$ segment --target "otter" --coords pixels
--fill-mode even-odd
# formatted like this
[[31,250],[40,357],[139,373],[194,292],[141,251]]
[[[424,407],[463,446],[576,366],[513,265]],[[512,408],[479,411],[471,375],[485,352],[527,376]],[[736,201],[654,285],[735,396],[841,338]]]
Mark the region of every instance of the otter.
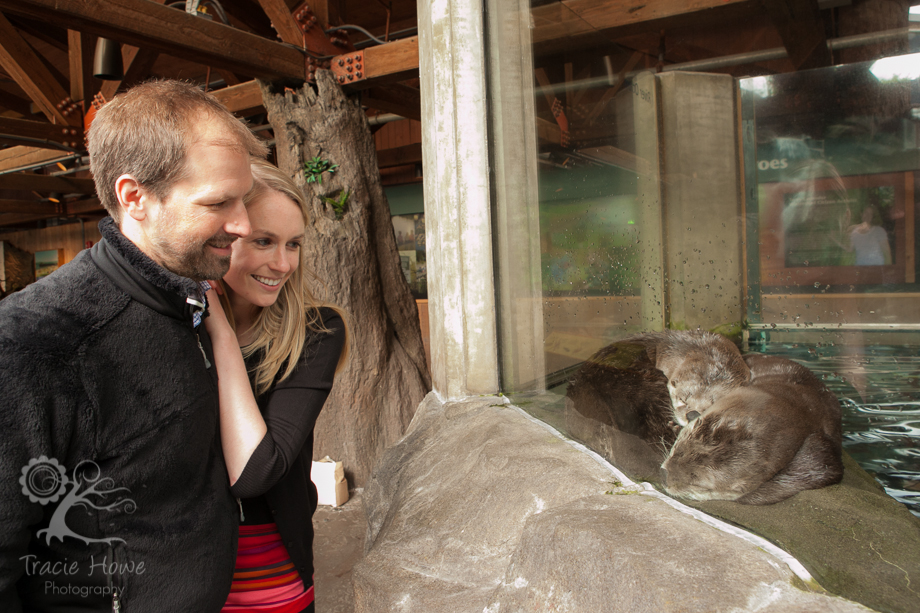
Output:
[[743,358],[751,373],[751,384],[730,391],[716,400],[708,410],[681,430],[662,468],[666,491],[671,495],[699,500],[733,500],[742,504],[763,505],[779,502],[803,490],[820,488],[840,482],[843,476],[841,414],[838,399],[807,368],[784,358],[750,354]]
[[694,419],[703,414],[721,397],[735,389],[749,383],[751,374],[737,347],[724,336],[706,331],[682,331],[669,330],[636,335],[623,341],[640,344],[646,347],[650,358],[667,379],[668,391],[671,401],[674,422],[679,426],[686,426]]
[[584,362],[568,381],[564,411],[566,431],[571,436],[581,441],[637,480],[656,479],[662,463],[678,434],[671,425],[671,405],[667,389],[667,380],[649,357],[646,347],[640,344],[620,341],[604,347]]

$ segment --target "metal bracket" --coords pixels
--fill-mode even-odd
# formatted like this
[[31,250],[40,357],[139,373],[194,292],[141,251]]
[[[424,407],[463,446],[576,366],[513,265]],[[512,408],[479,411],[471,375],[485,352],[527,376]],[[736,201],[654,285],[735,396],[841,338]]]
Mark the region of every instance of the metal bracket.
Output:
[[293,17],[303,32],[307,32],[317,24],[317,18],[310,8],[309,4],[307,2],[303,2],[296,6],[293,12]]
[[337,80],[341,85],[363,80],[365,77],[364,51],[355,51],[334,57],[331,62],[331,69]]

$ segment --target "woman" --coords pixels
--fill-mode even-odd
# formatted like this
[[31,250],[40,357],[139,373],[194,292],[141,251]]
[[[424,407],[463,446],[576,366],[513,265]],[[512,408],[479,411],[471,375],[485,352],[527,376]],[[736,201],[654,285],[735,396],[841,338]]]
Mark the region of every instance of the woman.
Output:
[[341,315],[331,307],[318,308],[306,285],[302,251],[307,213],[302,191],[277,168],[261,160],[252,161],[254,187],[245,199],[253,233],[233,243],[231,268],[223,280],[222,298],[209,291],[211,314],[206,320],[219,377],[221,437],[232,492],[240,501],[240,541],[233,584],[224,611],[282,613],[313,611],[312,516],[317,504],[316,490],[310,479],[314,425],[345,354],[346,328]]

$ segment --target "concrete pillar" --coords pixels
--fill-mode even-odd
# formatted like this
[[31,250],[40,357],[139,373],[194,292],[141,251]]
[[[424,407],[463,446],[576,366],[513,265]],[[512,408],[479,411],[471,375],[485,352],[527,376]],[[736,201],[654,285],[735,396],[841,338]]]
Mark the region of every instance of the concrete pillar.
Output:
[[664,262],[662,226],[662,211],[660,167],[659,100],[656,76],[650,71],[637,75],[633,83],[631,104],[633,111],[636,154],[641,164],[637,182],[637,196],[640,208],[639,221],[640,261],[640,309],[642,330],[659,331],[666,327],[665,307],[666,301],[662,269]]
[[668,327],[676,329],[718,329],[722,332],[739,332],[742,318],[742,215],[737,144],[737,121],[734,80],[730,75],[672,72],[658,75],[661,114],[660,129],[664,235],[664,265],[668,311],[666,317]]
[[431,355],[434,390],[446,400],[500,391],[490,202],[483,9],[482,0],[418,0],[419,46],[428,278]]
[[487,10],[489,83],[491,103],[491,136],[493,148],[493,168],[496,209],[494,217],[499,296],[499,318],[501,333],[502,388],[507,391],[539,391],[543,389],[545,375],[543,301],[541,269],[537,142],[534,100],[534,77],[529,0],[486,0]]

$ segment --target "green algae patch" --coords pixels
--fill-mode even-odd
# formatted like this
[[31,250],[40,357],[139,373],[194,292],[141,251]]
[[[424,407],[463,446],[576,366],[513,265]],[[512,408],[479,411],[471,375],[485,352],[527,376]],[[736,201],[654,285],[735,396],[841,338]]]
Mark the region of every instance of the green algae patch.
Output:
[[883,612],[920,612],[920,520],[887,493],[844,452],[845,477],[840,484],[816,490],[805,491],[777,504],[761,506],[744,505],[726,501],[681,501],[711,515],[743,527],[766,538],[796,557],[825,590]]

